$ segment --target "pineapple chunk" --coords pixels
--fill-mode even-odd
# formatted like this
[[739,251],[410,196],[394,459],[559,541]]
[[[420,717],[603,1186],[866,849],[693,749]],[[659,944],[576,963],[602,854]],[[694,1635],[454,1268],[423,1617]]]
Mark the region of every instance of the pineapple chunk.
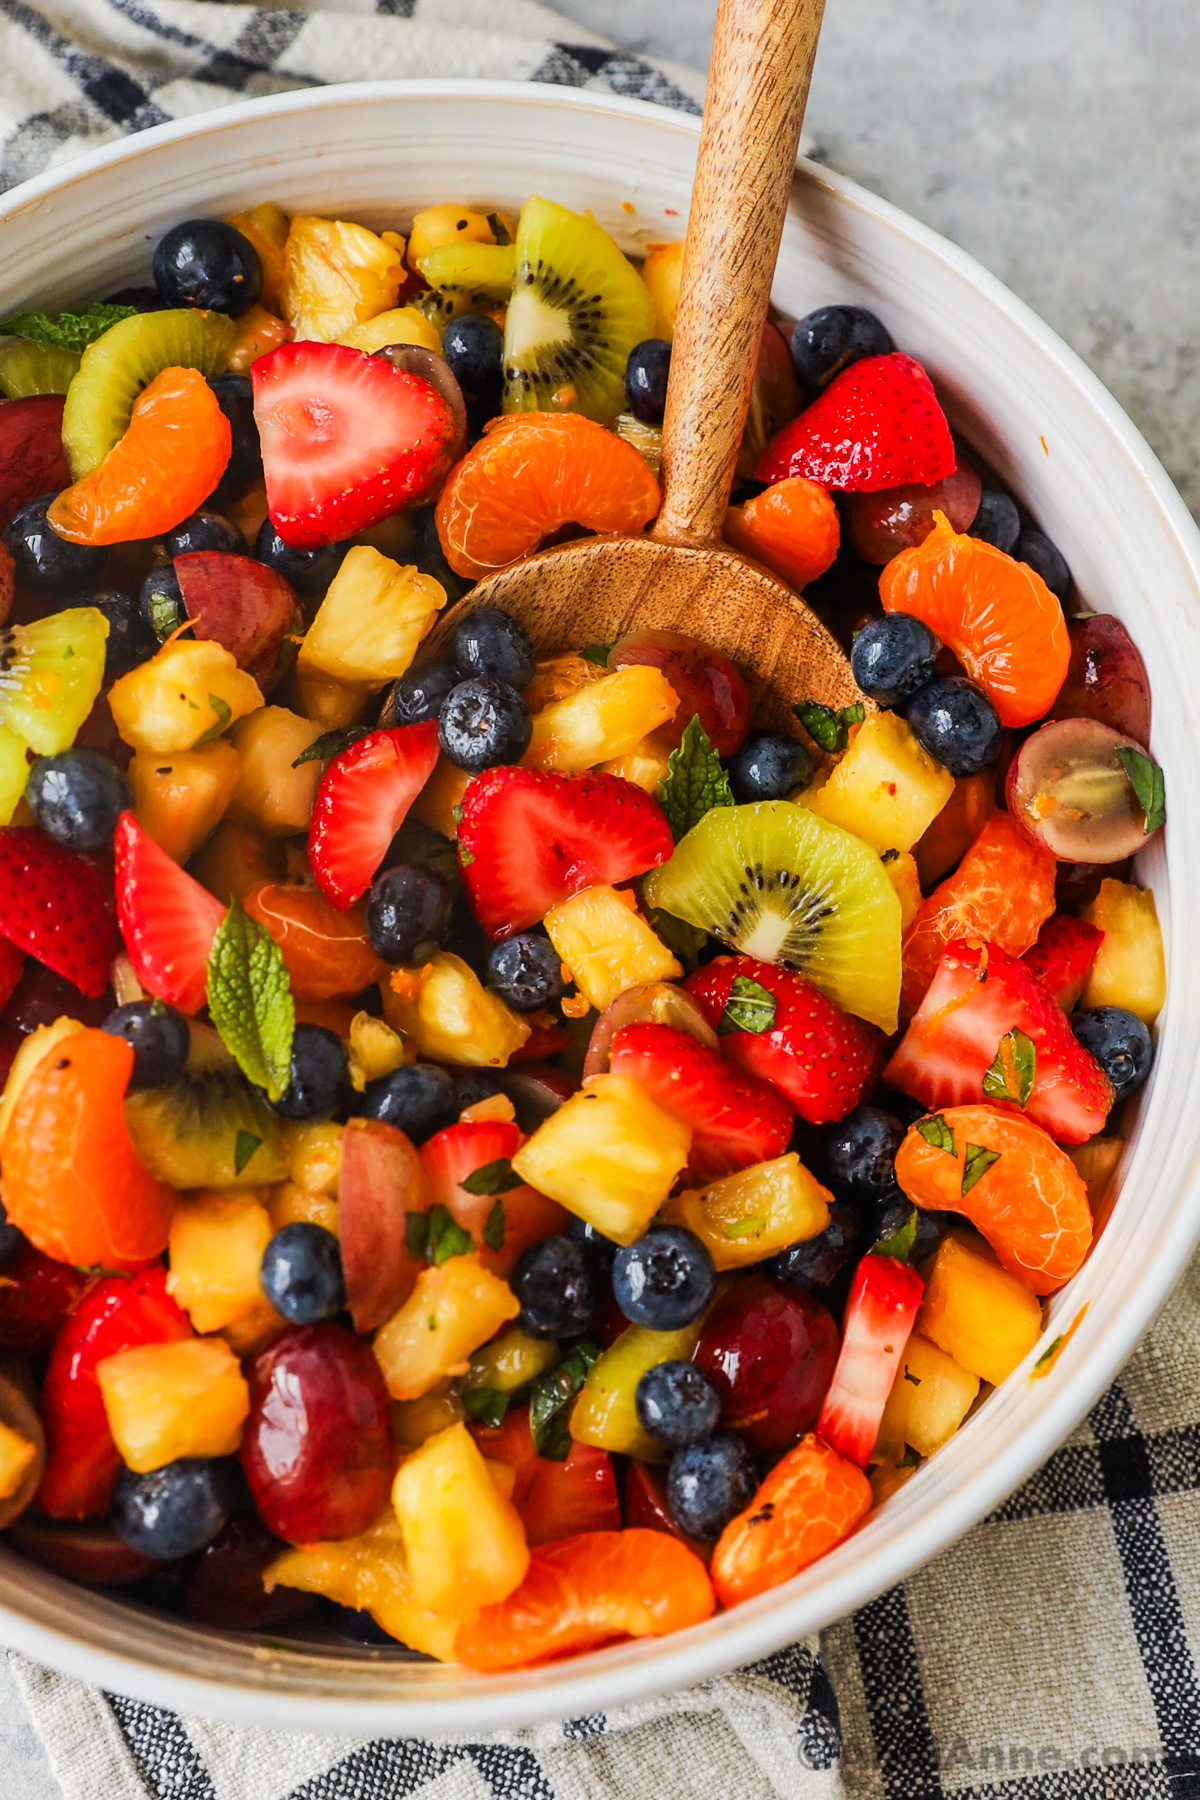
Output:
[[164,755],[191,749],[224,731],[229,724],[263,705],[263,697],[253,677],[239,668],[233,655],[213,640],[168,640],[152,658],[118,679],[109,693],[109,704],[119,735],[135,749]]
[[817,1236],[827,1226],[832,1195],[809,1173],[796,1153],[792,1152],[718,1179],[702,1190],[685,1192],[667,1201],[660,1216],[664,1222],[686,1226],[706,1245],[719,1272],[758,1262],[793,1244]]
[[503,1067],[530,1036],[531,1026],[485,987],[463,959],[442,950],[421,971],[397,970],[383,996],[385,1017],[390,1026],[412,1040],[420,1056],[461,1065]]
[[272,202],[263,202],[246,211],[229,216],[226,221],[248,238],[258,253],[262,266],[263,282],[259,298],[262,306],[276,312],[280,303],[280,291],[284,277],[286,244],[291,220],[281,207]]
[[897,894],[901,908],[901,932],[906,932],[921,907],[922,898],[918,868],[914,855],[910,852],[898,852],[889,856],[884,865],[887,874]]
[[462,1383],[463,1390],[488,1389],[507,1394],[519,1392],[559,1360],[559,1350],[553,1340],[533,1338],[519,1327],[514,1326],[483,1346],[472,1356],[470,1368]]
[[637,984],[680,978],[682,966],[628,899],[609,885],[597,885],[572,897],[548,911],[543,922],[556,951],[571,972],[572,978],[590,1005],[602,1012],[618,994]]
[[263,1301],[260,1273],[263,1254],[275,1228],[259,1190],[199,1189],[180,1202],[172,1218],[168,1242],[171,1263],[166,1289],[187,1313],[194,1329],[203,1334],[215,1331],[249,1316]]
[[587,770],[632,751],[648,734],[671,719],[679,706],[678,697],[659,667],[634,664],[605,675],[545,707],[533,717],[531,741],[521,760],[524,766],[570,773]]
[[[7,825],[12,822],[17,808],[24,795],[29,772],[25,741],[5,726],[0,726],[0,825]],[[2,570],[0,570],[0,583],[2,583]]]
[[255,1357],[289,1329],[288,1323],[263,1299],[251,1314],[222,1329],[219,1335],[239,1359]]
[[337,341],[370,354],[392,344],[414,345],[440,354],[441,340],[436,328],[416,307],[406,306],[384,312],[342,333]]
[[666,1461],[668,1452],[645,1432],[636,1413],[635,1396],[640,1377],[651,1367],[669,1360],[690,1360],[700,1335],[701,1321],[674,1332],[657,1332],[641,1326],[629,1326],[592,1366],[573,1405],[569,1421],[570,1434],[575,1441],[647,1461]]
[[624,754],[601,765],[601,772],[627,780],[653,795],[667,775],[673,746],[662,730],[650,733]]
[[416,1059],[416,1050],[385,1022],[364,1011],[358,1011],[352,1019],[349,1036],[349,1069],[352,1086],[359,1092],[364,1091],[367,1084]]
[[483,1267],[476,1252],[452,1257],[441,1266],[421,1270],[409,1299],[377,1332],[373,1347],[392,1398],[409,1401],[427,1394],[447,1376],[466,1372],[471,1354],[520,1312],[519,1303],[506,1283]]
[[522,1581],[529,1567],[530,1555],[522,1522],[511,1502],[501,1494],[474,1440],[461,1421],[434,1435],[402,1462],[394,1481],[392,1499],[402,1535],[416,1598],[428,1610],[466,1616],[506,1598]]
[[320,731],[341,730],[359,723],[374,694],[377,684],[342,682],[297,666],[293,668],[290,680],[291,695],[303,716],[320,727]]
[[61,1015],[51,1024],[36,1027],[19,1045],[10,1068],[0,1099],[0,1141],[2,1141],[7,1125],[21,1092],[33,1071],[48,1053],[66,1037],[86,1029],[82,1023]]
[[[436,248],[453,243],[496,243],[496,238],[488,216],[450,201],[425,209],[414,216],[408,240],[407,259],[410,268],[416,270],[419,261]],[[511,221],[505,221],[510,242],[515,234]]]
[[466,1411],[455,1383],[445,1381],[428,1394],[414,1400],[394,1403],[392,1411],[394,1429],[397,1445],[402,1454],[418,1449],[429,1438],[466,1418]]
[[195,1338],[168,1343],[138,1345],[105,1358],[97,1366],[97,1377],[109,1427],[125,1465],[141,1474],[184,1457],[221,1457],[236,1453],[250,1408],[249,1388],[229,1344],[215,1338]]
[[897,1465],[889,1463],[880,1463],[869,1468],[868,1475],[874,1507],[879,1507],[906,1483],[916,1471],[915,1465]]
[[283,1120],[281,1124],[281,1147],[289,1178],[308,1194],[337,1197],[342,1161],[342,1151],[345,1126],[331,1121],[307,1122]]
[[522,692],[533,713],[537,714],[549,706],[606,677],[607,668],[576,652],[568,652],[538,662],[533,680]]
[[127,774],[133,787],[135,812],[147,832],[176,862],[184,863],[215,828],[224,815],[238,782],[241,763],[237,749],[229,741],[218,739],[200,748],[170,754],[139,752],[131,761]]
[[939,1248],[929,1274],[915,1329],[954,1359],[960,1368],[996,1385],[1005,1379],[1034,1345],[1043,1327],[1040,1302],[1022,1283],[979,1252],[948,1235]]
[[807,802],[811,810],[871,844],[881,854],[888,850],[910,851],[954,792],[954,777],[922,747],[902,717],[892,712],[881,712],[865,720],[854,734],[851,743],[822,786]]
[[260,830],[271,836],[290,836],[306,831],[324,765],[319,758],[292,766],[322,733],[320,725],[283,707],[265,705],[237,722],[230,732],[230,740],[240,759],[240,770],[228,812],[234,822]]
[[282,319],[259,304],[254,304],[237,320],[237,334],[227,354],[224,372],[248,375],[255,361],[293,338],[292,328]]
[[0,1420],[0,1501],[8,1500],[18,1492],[38,1456],[38,1445]]
[[543,1122],[512,1158],[513,1168],[525,1182],[560,1203],[618,1244],[629,1245],[641,1236],[686,1163],[692,1135],[690,1127],[661,1109],[634,1080],[610,1073],[596,1075]]
[[1079,1004],[1087,1010],[1102,1005],[1120,1006],[1134,1013],[1147,1025],[1153,1024],[1166,999],[1165,959],[1153,891],[1106,877],[1095,900],[1084,910],[1083,917],[1105,933]]
[[268,1594],[278,1585],[325,1596],[341,1605],[368,1612],[385,1631],[410,1648],[444,1662],[453,1662],[455,1637],[460,1623],[458,1616],[435,1614],[422,1607],[416,1598],[399,1522],[391,1505],[369,1530],[357,1537],[284,1550],[264,1572],[263,1583]]
[[460,768],[440,754],[432,774],[414,801],[411,812],[425,825],[452,840],[456,841],[463,797],[472,777],[470,772]]
[[359,224],[310,216],[293,217],[286,242],[280,298],[284,315],[299,340],[330,342],[339,340],[347,330],[395,306],[404,275],[402,251]]
[[367,683],[376,687],[407,672],[420,642],[447,601],[445,591],[436,580],[419,572],[415,566],[403,566],[368,545],[355,545],[347,554],[333,580],[300,647],[297,667],[302,673],[319,675],[344,683]]
[[642,278],[651,295],[655,310],[654,335],[669,341],[673,339],[680,288],[684,246],[682,240],[655,246],[647,256],[641,270]]
[[250,828],[234,824],[227,817],[205,842],[190,863],[190,871],[196,879],[222,902],[228,902],[234,897],[241,900],[256,887],[281,880],[285,872],[283,849],[278,843],[272,843]]
[[879,1426],[872,1461],[898,1463],[907,1444],[921,1456],[931,1455],[955,1434],[978,1395],[981,1378],[962,1369],[949,1355],[915,1330],[907,1341]]
[[325,1194],[310,1194],[293,1181],[283,1181],[271,1189],[268,1210],[273,1231],[277,1231],[289,1224],[304,1222],[317,1224],[337,1236],[339,1224],[339,1202]]

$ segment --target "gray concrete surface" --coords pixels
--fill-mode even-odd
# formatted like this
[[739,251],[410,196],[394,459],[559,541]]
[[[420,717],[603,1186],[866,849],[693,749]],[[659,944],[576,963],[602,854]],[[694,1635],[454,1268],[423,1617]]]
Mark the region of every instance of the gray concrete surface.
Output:
[[[1098,0],[928,0],[829,0],[807,122],[823,158],[953,238],[1012,286],[1084,356],[1140,425],[1200,518],[1200,76],[1196,0],[1144,0],[1136,7]],[[634,50],[705,66],[716,0],[557,0],[560,11]],[[8,1800],[62,1800],[0,1658],[0,1789]]]

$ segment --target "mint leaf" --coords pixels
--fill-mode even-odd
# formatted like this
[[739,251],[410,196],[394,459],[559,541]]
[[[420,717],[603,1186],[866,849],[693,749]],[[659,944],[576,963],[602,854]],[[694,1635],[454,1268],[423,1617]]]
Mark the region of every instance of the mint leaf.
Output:
[[595,665],[607,669],[608,656],[614,645],[601,643],[594,643],[583,646],[579,653],[582,658]]
[[406,1244],[409,1254],[418,1260],[424,1256],[429,1240],[429,1214],[422,1212],[407,1212],[406,1217]]
[[497,1389],[479,1388],[464,1392],[461,1397],[464,1409],[469,1417],[476,1422],[491,1429],[498,1429],[505,1417],[511,1397]]
[[968,1143],[966,1149],[963,1173],[960,1191],[961,1196],[965,1197],[992,1165],[1000,1159],[1001,1153],[984,1147]]
[[439,1203],[431,1206],[428,1218],[428,1231],[427,1254],[433,1266],[437,1268],[454,1256],[466,1254],[474,1250],[474,1244],[469,1232],[459,1225],[445,1206]]
[[79,353],[117,322],[136,313],[136,307],[122,304],[93,304],[80,311],[49,314],[39,311],[17,313],[0,322],[0,334],[12,334]]
[[741,1032],[760,1034],[774,1027],[776,1012],[776,998],[770,991],[749,977],[737,976],[732,983],[729,996],[718,1027],[718,1036]]
[[1035,1361],[1032,1372],[1035,1376],[1043,1374],[1055,1360],[1059,1351],[1063,1344],[1066,1334],[1058,1334]]
[[572,1444],[567,1425],[566,1409],[584,1383],[588,1371],[601,1352],[590,1340],[582,1339],[576,1343],[571,1353],[554,1368],[544,1372],[535,1379],[530,1390],[530,1426],[535,1448],[539,1455],[558,1461],[564,1461]]
[[915,1127],[927,1143],[932,1147],[942,1150],[955,1157],[957,1153],[953,1132],[941,1114],[934,1114],[917,1121]]
[[657,797],[669,823],[674,840],[678,841],[714,806],[732,806],[734,802],[727,774],[700,723],[699,715],[694,715],[683,734],[679,748],[670,753],[666,777],[658,784]]
[[901,1262],[909,1262],[916,1235],[918,1220],[917,1208],[913,1206],[905,1224],[887,1236],[879,1240],[871,1247],[873,1253],[892,1258]]
[[644,906],[646,918],[658,938],[676,957],[689,974],[697,967],[700,952],[708,941],[708,933],[660,908]]
[[487,221],[493,235],[494,242],[498,245],[506,245],[511,244],[513,240],[503,220],[499,214],[493,212],[487,215]]
[[1118,749],[1117,756],[1128,778],[1144,815],[1144,834],[1148,835],[1165,823],[1165,783],[1162,769],[1147,755],[1139,749],[1126,746]]
[[915,1376],[910,1372],[906,1366],[904,1372],[904,1379],[915,1386],[921,1386],[921,1378]]
[[1013,1102],[1023,1109],[1027,1104],[1035,1078],[1037,1057],[1035,1044],[1025,1033],[1015,1027],[1001,1038],[995,1059],[982,1078],[983,1093],[990,1099]]
[[510,1191],[522,1185],[522,1178],[515,1173],[508,1158],[501,1157],[483,1165],[461,1180],[459,1184],[465,1192],[478,1196],[495,1195]]
[[766,1221],[762,1216],[748,1215],[733,1222],[724,1228],[723,1236],[728,1240],[734,1240],[761,1236],[765,1229]]
[[809,735],[820,748],[830,753],[840,752],[847,747],[849,727],[863,720],[865,709],[861,700],[837,711],[813,700],[794,703],[793,711]]
[[332,759],[354,743],[371,732],[376,727],[366,726],[356,726],[343,729],[331,730],[322,734],[293,761],[291,766],[294,770],[311,761]]
[[234,1155],[235,1173],[240,1175],[260,1146],[263,1140],[255,1134],[244,1129],[239,1129],[236,1135]]
[[208,958],[207,1003],[213,1024],[248,1081],[266,1090],[269,1100],[278,1101],[289,1084],[295,1018],[288,971],[276,943],[235,899],[218,929]]
[[482,1234],[484,1244],[490,1249],[497,1252],[503,1248],[506,1236],[506,1209],[502,1200],[497,1199],[489,1212]]
[[880,860],[883,865],[887,865],[894,861],[898,861],[901,853],[894,848],[890,848],[881,853]]
[[910,1447],[906,1446],[905,1451],[896,1467],[903,1468],[918,1467],[921,1460],[917,1452]]
[[215,721],[196,742],[193,748],[199,748],[219,736],[227,727],[231,718],[231,708],[224,699],[217,695],[209,694],[208,699],[215,715]]

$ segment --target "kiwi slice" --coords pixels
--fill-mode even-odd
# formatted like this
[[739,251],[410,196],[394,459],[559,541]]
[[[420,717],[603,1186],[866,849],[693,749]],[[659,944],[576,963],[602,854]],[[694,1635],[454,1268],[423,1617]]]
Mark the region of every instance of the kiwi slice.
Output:
[[238,331],[235,322],[223,314],[185,308],[132,315],[113,325],[83,351],[80,366],[66,393],[62,434],[73,478],[78,481],[93,471],[126,432],[136,397],[160,371],[169,367],[190,367],[208,376],[220,372]]
[[17,336],[0,340],[0,391],[8,400],[48,394],[65,394],[80,365],[81,357],[79,352]]
[[877,852],[852,834],[790,801],[771,801],[712,809],[682,838],[669,861],[642,880],[646,901],[713,935],[735,950],[800,972],[841,1007],[891,1033],[897,1026],[901,970],[901,914],[899,901]]
[[504,412],[572,410],[606,424],[625,407],[624,374],[630,349],[653,333],[654,307],[642,278],[598,223],[536,195],[522,207],[515,241],[516,265],[504,336]]
[[70,746],[91,711],[103,681],[109,624],[98,607],[69,608],[33,623],[0,628],[0,723],[32,746],[40,755],[54,755]]
[[192,1022],[190,1053],[183,1074],[169,1087],[136,1091],[125,1102],[127,1124],[139,1155],[156,1176],[179,1189],[263,1186],[285,1178],[287,1171],[281,1148],[279,1121],[262,1095],[248,1084],[213,1028]]
[[514,245],[451,242],[436,247],[419,261],[418,270],[433,289],[458,295],[465,294],[473,302],[500,304],[507,301],[512,291],[516,254]]

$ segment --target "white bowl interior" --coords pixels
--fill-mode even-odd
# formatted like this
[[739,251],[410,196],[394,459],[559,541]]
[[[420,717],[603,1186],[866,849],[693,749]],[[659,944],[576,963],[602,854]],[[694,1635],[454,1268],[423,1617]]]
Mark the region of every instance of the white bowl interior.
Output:
[[[1164,766],[1176,824],[1142,859],[1141,879],[1153,884],[1169,953],[1168,1025],[1121,1171],[1122,1194],[1086,1267],[1052,1302],[1047,1340],[1088,1308],[1071,1343],[1046,1379],[1030,1380],[1031,1359],[853,1539],[787,1586],[673,1639],[621,1646],[542,1670],[495,1678],[370,1652],[273,1649],[238,1636],[165,1620],[63,1582],[0,1549],[0,1638],[47,1662],[128,1693],[210,1715],[334,1732],[477,1730],[587,1713],[690,1683],[770,1650],[852,1610],[983,1516],[1048,1454],[1119,1367],[1179,1276],[1200,1230],[1197,1119],[1200,1115],[1200,971],[1194,958],[1170,953],[1196,927],[1200,842],[1182,830],[1182,797],[1200,787],[1200,708],[1189,675],[1200,625],[1200,537],[1148,447],[1099,384],[1047,328],[962,253],[848,182],[806,166],[797,175],[773,296],[792,317],[826,301],[856,300],[878,311],[899,344],[927,364],[952,417],[1065,551],[1087,606],[1120,616],[1141,648],[1154,690],[1153,749]],[[630,251],[684,233],[694,161],[697,124],[677,114],[595,94],[493,83],[387,83],[279,96],[149,132],[29,185],[0,204],[0,312],[31,303],[62,306],[147,277],[152,244],[170,223],[263,201],[404,229],[417,208],[444,198],[516,209],[532,190],[594,213]]]

